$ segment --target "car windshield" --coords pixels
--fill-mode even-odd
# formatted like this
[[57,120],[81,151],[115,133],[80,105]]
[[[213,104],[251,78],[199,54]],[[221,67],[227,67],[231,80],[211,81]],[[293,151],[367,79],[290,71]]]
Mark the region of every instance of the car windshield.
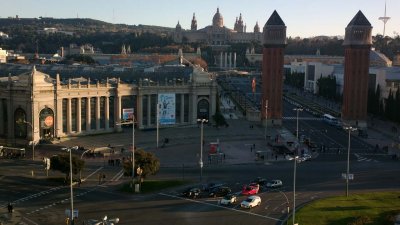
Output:
[[244,201],[248,202],[252,202],[254,200],[252,198],[248,198]]
[[228,196],[230,195],[226,196],[225,195],[224,199],[229,200],[234,196]]

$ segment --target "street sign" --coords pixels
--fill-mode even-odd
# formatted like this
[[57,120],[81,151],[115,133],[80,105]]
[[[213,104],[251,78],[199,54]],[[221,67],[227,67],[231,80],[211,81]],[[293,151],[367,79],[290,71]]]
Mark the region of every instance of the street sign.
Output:
[[[349,179],[348,177],[349,180],[353,180],[354,178],[354,174],[349,174]],[[347,173],[342,173],[342,177],[343,179],[347,179],[347,176],[346,177]]]
[[[71,210],[70,209],[66,209],[65,212],[65,216],[69,218],[70,218],[71,214]],[[75,210],[74,208],[73,213],[74,218],[78,218],[79,211],[76,209]]]

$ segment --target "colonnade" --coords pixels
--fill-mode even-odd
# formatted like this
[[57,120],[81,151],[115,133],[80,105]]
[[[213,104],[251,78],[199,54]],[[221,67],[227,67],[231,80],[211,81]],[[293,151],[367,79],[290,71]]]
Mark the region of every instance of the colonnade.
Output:
[[220,52],[219,68],[220,67],[222,69],[232,69],[236,68],[236,52]]

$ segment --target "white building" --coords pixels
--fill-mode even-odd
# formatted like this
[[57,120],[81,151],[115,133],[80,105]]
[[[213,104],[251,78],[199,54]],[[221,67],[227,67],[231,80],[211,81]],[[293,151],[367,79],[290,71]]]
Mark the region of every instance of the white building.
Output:
[[4,49],[0,48],[0,63],[7,63],[7,53],[8,55],[7,50],[2,50]]

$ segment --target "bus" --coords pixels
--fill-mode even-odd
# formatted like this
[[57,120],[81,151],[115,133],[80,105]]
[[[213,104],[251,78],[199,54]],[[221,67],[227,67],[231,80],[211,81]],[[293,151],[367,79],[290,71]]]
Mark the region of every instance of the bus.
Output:
[[329,124],[335,126],[339,125],[339,123],[338,119],[333,116],[329,114],[325,114],[322,116],[323,120],[324,121]]

